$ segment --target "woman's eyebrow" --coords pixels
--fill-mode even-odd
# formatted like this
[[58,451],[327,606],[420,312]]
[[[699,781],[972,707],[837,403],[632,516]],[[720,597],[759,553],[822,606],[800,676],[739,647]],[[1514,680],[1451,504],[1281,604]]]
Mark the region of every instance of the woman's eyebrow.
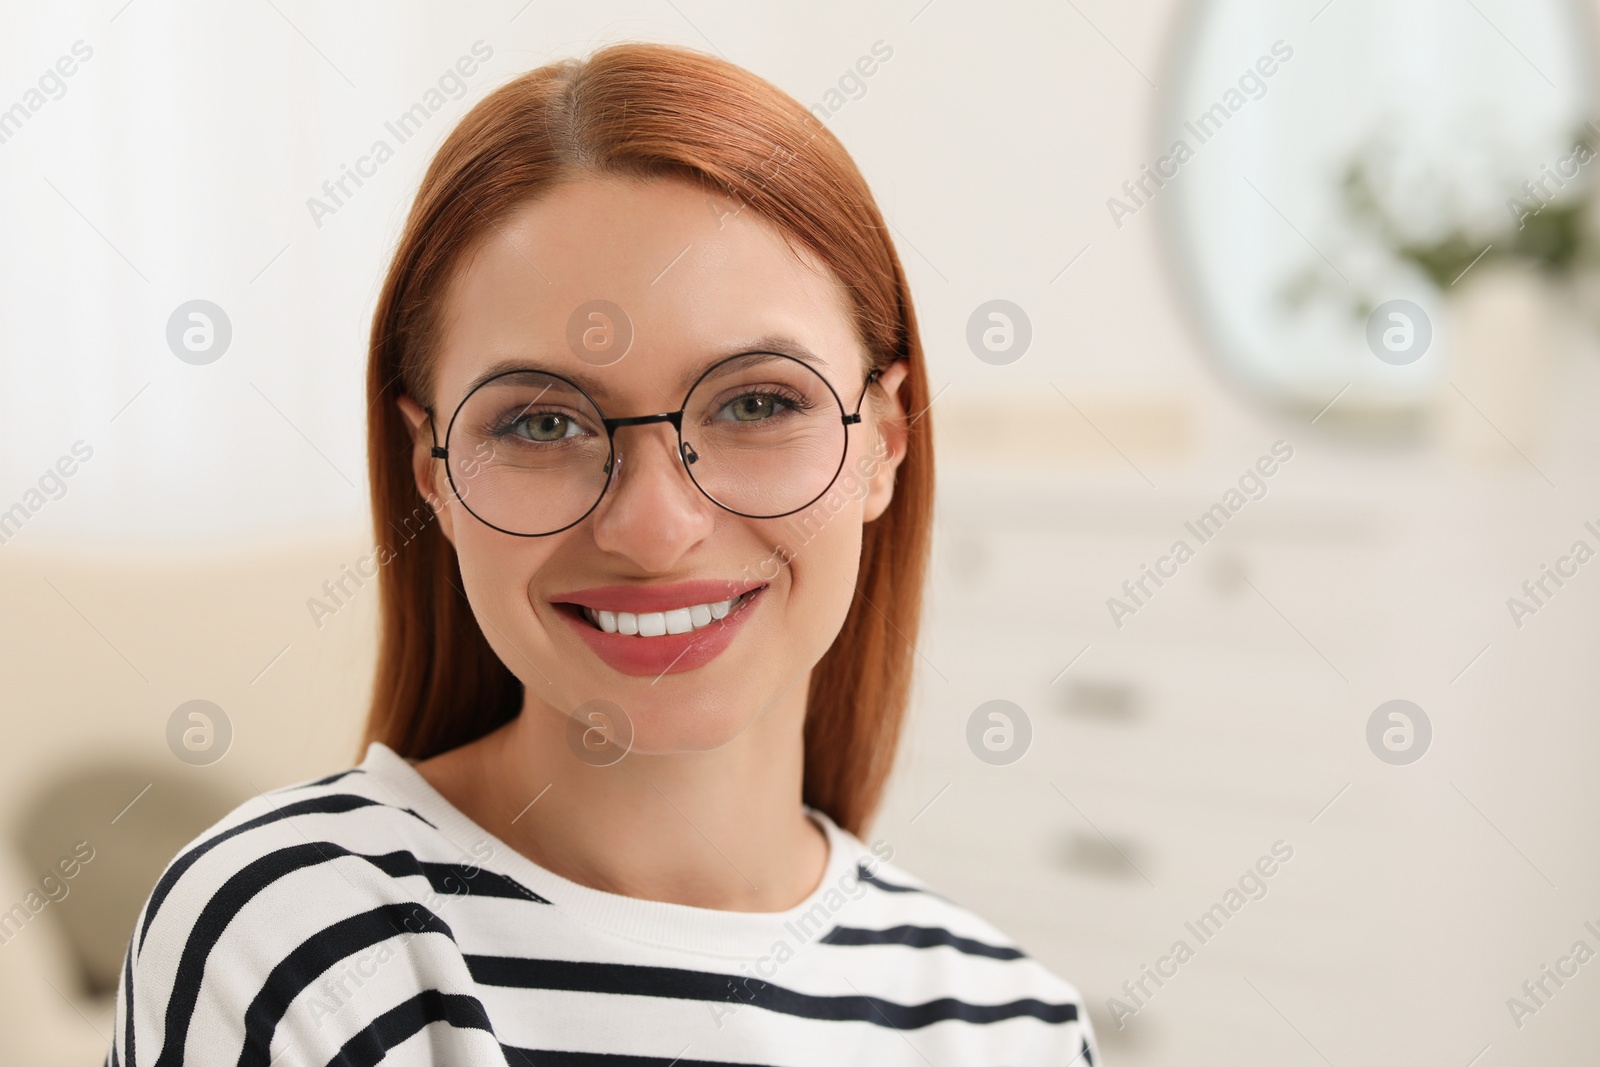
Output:
[[[677,403],[692,385],[713,364],[742,355],[755,357],[776,355],[787,356],[809,364],[821,373],[827,369],[826,361],[798,341],[780,335],[767,335],[730,347],[727,351],[711,355],[687,369],[677,387],[677,396],[667,403]],[[601,397],[611,394],[606,381],[616,379],[603,373],[621,369],[625,366],[626,358],[605,368],[597,368],[601,373],[557,367],[530,357],[510,357],[495,361],[469,383],[463,395],[469,394],[481,384],[500,375],[516,371],[526,371],[558,376],[574,382],[592,396]],[[752,363],[762,361],[757,357]]]
[[707,363],[741,354],[772,353],[786,355],[807,363],[820,372],[827,367],[826,361],[798,341],[782,335],[766,335],[730,349],[725,354],[715,357]]

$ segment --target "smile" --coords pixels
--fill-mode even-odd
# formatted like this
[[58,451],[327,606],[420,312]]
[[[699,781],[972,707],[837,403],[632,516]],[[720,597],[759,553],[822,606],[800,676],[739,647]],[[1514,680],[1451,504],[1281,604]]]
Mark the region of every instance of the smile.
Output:
[[703,581],[668,587],[617,586],[568,594],[551,599],[557,611],[587,648],[606,665],[625,675],[657,677],[685,672],[708,664],[723,653],[756,612],[768,587],[760,583],[741,590],[737,584],[721,581]]
[[585,607],[581,609],[584,617],[603,632],[649,638],[687,633],[703,629],[724,618],[752,594],[747,592],[729,600],[698,604],[664,611],[637,613],[622,611],[608,611]]

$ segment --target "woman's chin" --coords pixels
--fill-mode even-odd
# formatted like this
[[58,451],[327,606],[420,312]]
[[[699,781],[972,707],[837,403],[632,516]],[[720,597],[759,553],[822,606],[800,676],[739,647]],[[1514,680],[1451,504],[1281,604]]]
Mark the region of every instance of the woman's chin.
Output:
[[749,690],[740,687],[716,696],[689,693],[629,692],[633,687],[612,685],[587,690],[604,694],[590,698],[574,697],[570,712],[552,708],[563,718],[567,744],[580,759],[597,766],[611,765],[628,756],[666,755],[719,750],[736,739],[760,717],[763,702],[752,705]]

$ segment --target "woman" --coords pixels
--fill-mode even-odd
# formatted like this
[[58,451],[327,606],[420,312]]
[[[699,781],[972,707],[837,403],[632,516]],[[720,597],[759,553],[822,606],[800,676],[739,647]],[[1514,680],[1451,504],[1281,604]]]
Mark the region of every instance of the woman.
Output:
[[860,841],[891,767],[910,680],[931,516],[932,460],[923,357],[905,278],[871,194],[838,142],[789,96],[731,64],[673,47],[625,45],[527,73],[479,103],[445,141],[423,180],[376,309],[369,364],[370,470],[382,565],[382,643],[364,761],[350,771],[255,798],[199,838],[167,868],[141,914],[127,958],[110,1063],[679,1064],[1093,1064],[1078,994],[983,922],[892,866],[889,843]]

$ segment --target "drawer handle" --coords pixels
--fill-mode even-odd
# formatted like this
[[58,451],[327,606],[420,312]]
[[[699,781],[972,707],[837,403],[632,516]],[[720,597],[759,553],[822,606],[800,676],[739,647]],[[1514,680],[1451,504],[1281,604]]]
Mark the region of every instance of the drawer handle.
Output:
[[1062,842],[1061,861],[1063,866],[1077,873],[1103,878],[1126,879],[1141,879],[1140,871],[1149,868],[1142,848],[1129,839],[1107,839],[1097,834],[1085,832],[1073,832]]
[[1128,683],[1076,680],[1067,688],[1063,700],[1063,709],[1070,714],[1122,722],[1133,721],[1139,717],[1141,704],[1136,688]]

